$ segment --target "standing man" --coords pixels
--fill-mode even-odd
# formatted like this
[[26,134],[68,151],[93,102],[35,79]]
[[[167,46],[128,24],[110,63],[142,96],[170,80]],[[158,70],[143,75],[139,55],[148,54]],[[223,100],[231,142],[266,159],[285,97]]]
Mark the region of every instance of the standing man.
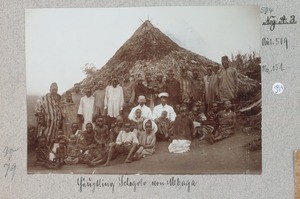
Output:
[[[85,95],[83,95],[80,88],[80,84],[79,83],[75,83],[74,86],[74,92],[72,94],[72,100],[75,105],[76,114],[78,111],[78,110],[81,98]],[[80,119],[81,118],[77,117],[77,122],[80,124]],[[82,129],[82,125],[80,125],[79,126],[80,130]]]
[[[219,100],[219,89],[218,85],[219,79],[218,80],[219,69],[220,69],[219,65],[214,65],[212,69],[213,72],[212,73],[210,82],[208,86],[208,91],[207,96],[208,94],[208,98],[211,102],[215,102]],[[212,103],[210,103],[209,106],[211,106]],[[209,110],[211,107],[208,107]]]
[[149,72],[148,71],[145,75],[145,80],[144,84],[147,88],[146,98],[147,102],[147,106],[151,108],[152,110],[154,106],[154,101],[155,87],[155,83],[152,79],[151,73]]
[[160,101],[158,97],[158,94],[166,91],[165,88],[166,90],[165,86],[165,82],[163,80],[163,75],[162,73],[158,73],[156,77],[155,86],[155,105],[159,104]]
[[125,74],[124,76],[124,80],[122,84],[121,84],[124,94],[124,110],[123,115],[124,113],[124,118],[128,116],[129,113],[131,108],[133,107],[135,96],[135,86],[133,81],[130,81],[130,77],[129,74]]
[[170,105],[174,106],[173,107],[179,104],[180,104],[180,91],[178,89],[180,88],[180,84],[179,81],[174,78],[174,74],[173,70],[169,70],[167,76],[168,74],[168,77],[166,81],[166,91],[169,95],[169,99],[168,100]]
[[82,129],[85,130],[86,128],[86,124],[91,123],[92,123],[94,107],[94,99],[95,99],[92,95],[92,93],[90,89],[88,89],[86,90],[86,94],[85,96],[81,98],[77,114],[79,115],[82,126]]
[[102,117],[105,113],[104,112],[104,105],[105,93],[105,89],[103,81],[101,81],[98,83],[98,87],[96,91],[95,91],[93,96],[95,97],[94,106],[94,113],[99,116],[102,115]]
[[138,77],[137,82],[135,86],[135,98],[134,103],[135,105],[138,100],[138,97],[141,96],[145,96],[147,92],[147,87],[145,87],[143,83],[143,79],[142,77]]
[[188,76],[187,70],[186,68],[182,68],[181,70],[180,87],[180,91],[182,99],[182,102],[189,105],[191,101],[191,97],[193,96],[192,89],[192,85],[191,80]]
[[67,90],[66,95],[66,99],[61,104],[62,108],[63,124],[63,130],[65,135],[69,136],[71,132],[71,127],[74,122],[77,122],[77,111],[79,110],[76,110],[75,104],[72,100],[72,95],[69,90],[68,92]]
[[105,115],[108,115],[108,126],[110,127],[111,124],[115,122],[116,118],[118,115],[122,115],[123,113],[124,98],[123,91],[122,87],[118,85],[118,80],[115,78],[113,78],[112,83],[112,85],[106,87],[105,98],[104,103]]
[[212,77],[212,67],[210,64],[207,69],[207,75],[204,76],[203,81],[204,79],[205,93],[205,102],[207,108],[208,106],[208,105],[212,102],[209,95],[209,91],[208,91]]
[[237,81],[238,75],[236,69],[232,67],[229,67],[229,60],[227,56],[223,56],[221,62],[222,60],[222,67],[219,76],[219,92],[220,100],[224,102],[224,101],[229,100],[233,100],[236,98],[237,94]]
[[193,79],[191,80],[192,84],[192,89],[193,97],[192,95],[193,103],[194,103],[198,101],[199,101],[203,102],[204,92],[204,84],[202,78],[199,78],[199,74],[197,69],[194,69],[193,72]]

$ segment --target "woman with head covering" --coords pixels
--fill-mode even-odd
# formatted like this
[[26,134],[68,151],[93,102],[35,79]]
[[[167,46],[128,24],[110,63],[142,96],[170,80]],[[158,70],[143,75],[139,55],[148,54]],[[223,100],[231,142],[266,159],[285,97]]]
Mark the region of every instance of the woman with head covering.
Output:
[[155,151],[156,136],[155,134],[157,131],[157,125],[152,120],[148,119],[146,119],[143,123],[143,130],[140,135],[139,140],[140,147],[139,148],[136,152],[133,159],[136,160],[138,160],[149,155],[152,155]]
[[52,83],[50,87],[50,93],[46,94],[41,100],[44,112],[44,124],[45,128],[44,132],[40,133],[45,135],[46,139],[47,146],[49,146],[53,143],[51,142],[56,139],[58,130],[62,122],[62,116],[61,109],[59,105],[61,97],[60,96],[57,92],[58,91],[58,87],[56,83]]

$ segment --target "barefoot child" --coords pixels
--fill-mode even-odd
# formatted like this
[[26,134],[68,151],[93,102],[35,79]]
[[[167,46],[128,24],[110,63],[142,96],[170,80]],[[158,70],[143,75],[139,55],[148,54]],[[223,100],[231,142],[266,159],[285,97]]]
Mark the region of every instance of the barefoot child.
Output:
[[160,117],[155,120],[156,123],[158,127],[158,133],[156,135],[159,140],[168,140],[170,138],[171,134],[172,124],[170,120],[168,118],[168,112],[166,111],[162,111],[162,113]]
[[133,120],[132,121],[133,125],[132,123],[133,130],[136,134],[137,138],[139,138],[141,131],[142,133],[143,127],[143,121],[146,119],[142,116],[142,112],[141,109],[137,108],[139,109],[136,109],[135,114],[135,116]]
[[116,139],[120,131],[123,130],[123,120],[122,116],[117,116],[116,121],[116,123],[114,124],[112,124],[109,135],[110,141],[110,143],[115,142]]
[[130,131],[131,129],[131,127],[130,122],[126,122],[124,126],[124,130],[121,130],[117,138],[115,143],[111,143],[110,146],[108,157],[106,163],[102,166],[109,166],[110,162],[111,159],[114,154],[120,155],[125,153],[128,154],[126,160],[125,158],[125,163],[129,163],[133,161],[132,160],[131,158],[136,151],[139,144],[139,142],[134,132]]
[[75,135],[77,139],[77,144],[82,138],[82,130],[79,130],[79,126],[77,122],[73,122],[75,123],[72,123],[71,127],[71,131],[70,135]]
[[56,150],[55,155],[55,160],[58,165],[63,165],[64,163],[64,159],[65,159],[67,155],[67,152],[66,141],[62,139],[59,142],[59,146]]
[[77,143],[77,139],[75,135],[70,135],[70,141],[67,147],[67,156],[65,160],[64,160],[67,165],[70,165],[77,164],[79,160],[80,153],[80,149],[78,147]]
[[141,134],[139,140],[140,146],[138,150],[136,152],[133,159],[135,160],[139,160],[142,158],[153,154],[155,150],[156,137],[155,133],[156,133],[155,127],[154,129],[155,123],[150,120],[145,120],[143,124],[143,127],[144,129]]
[[95,141],[98,143],[102,141],[102,138],[107,139],[108,137],[108,126],[104,124],[105,122],[104,123],[104,118],[102,117],[100,117],[96,119],[96,125],[94,130],[95,132]]
[[104,124],[104,118],[100,117],[96,119],[95,136],[96,145],[94,149],[92,151],[92,159],[87,162],[88,166],[92,167],[97,166],[104,163],[106,161],[108,149],[109,149],[109,145],[108,126]]
[[217,117],[218,111],[218,104],[215,102],[212,103],[212,108],[210,108],[210,109],[206,115],[207,120],[203,120],[201,123],[203,127],[202,129],[203,133],[203,136],[199,139],[200,141],[204,139],[208,141],[211,145],[212,144],[214,143],[214,139],[215,133],[218,127]]

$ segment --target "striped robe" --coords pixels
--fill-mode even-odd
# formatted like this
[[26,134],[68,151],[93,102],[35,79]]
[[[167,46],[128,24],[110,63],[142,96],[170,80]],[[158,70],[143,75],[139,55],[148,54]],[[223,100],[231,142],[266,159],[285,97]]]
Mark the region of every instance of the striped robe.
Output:
[[51,141],[57,138],[57,133],[62,117],[61,109],[59,105],[59,101],[55,100],[49,93],[42,97],[42,102],[45,112],[45,116],[46,128],[44,134],[46,137],[47,145],[49,146],[51,145]]

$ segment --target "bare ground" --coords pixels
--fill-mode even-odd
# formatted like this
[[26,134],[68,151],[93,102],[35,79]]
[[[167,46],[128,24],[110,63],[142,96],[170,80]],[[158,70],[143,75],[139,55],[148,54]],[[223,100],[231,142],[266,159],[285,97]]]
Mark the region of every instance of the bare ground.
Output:
[[128,164],[124,164],[125,156],[120,157],[112,161],[110,167],[100,167],[91,168],[84,164],[74,165],[65,165],[61,168],[57,170],[51,170],[38,166],[34,166],[35,159],[35,155],[32,151],[28,156],[28,174],[40,173],[62,173],[66,174],[70,173],[81,174],[160,174],[260,174],[262,165],[261,150],[252,152],[245,149],[243,145],[253,140],[259,136],[259,134],[254,132],[246,134],[240,131],[231,137],[211,145],[204,141],[199,142],[197,139],[193,140],[190,151],[182,154],[172,154],[168,152],[168,148],[169,142],[157,142],[157,148],[155,153],[151,156],[144,158],[139,161]]

